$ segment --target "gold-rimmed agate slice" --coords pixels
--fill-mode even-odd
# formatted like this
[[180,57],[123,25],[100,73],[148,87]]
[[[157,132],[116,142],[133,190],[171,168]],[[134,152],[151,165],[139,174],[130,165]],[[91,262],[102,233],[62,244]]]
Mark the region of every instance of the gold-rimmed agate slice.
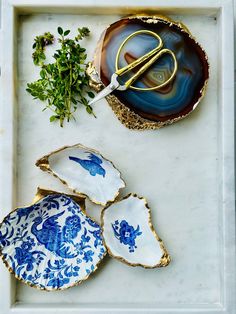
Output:
[[[112,74],[116,71],[132,63],[158,46],[158,39],[147,33],[152,32],[160,36],[163,43],[163,49],[167,49],[175,55],[177,63],[177,71],[173,79],[166,85],[159,89],[154,89],[160,85],[167,81],[171,76],[175,67],[174,57],[167,53],[159,59],[137,80],[132,84],[135,89],[129,88],[124,91],[116,90],[105,98],[118,118],[125,126],[131,129],[157,129],[164,126],[178,121],[188,116],[197,106],[205,93],[209,77],[209,66],[207,54],[185,25],[180,22],[176,21],[164,16],[140,14],[122,18],[123,19],[114,22],[105,29],[98,42],[93,61],[88,68],[87,72],[90,77],[90,84],[96,91],[100,91],[110,83]],[[130,40],[119,50],[126,37],[127,38],[133,34],[139,32],[148,32],[134,37]],[[129,79],[136,73],[132,71],[126,75],[125,80]],[[119,51],[119,57],[117,60],[117,53]],[[121,84],[125,83],[121,80]]]

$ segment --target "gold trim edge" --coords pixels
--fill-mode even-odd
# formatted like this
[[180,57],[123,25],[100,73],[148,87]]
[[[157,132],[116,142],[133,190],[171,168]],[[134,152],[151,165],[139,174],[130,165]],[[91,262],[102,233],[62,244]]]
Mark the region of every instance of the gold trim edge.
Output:
[[[208,57],[205,51],[200,43],[196,39],[192,34],[185,24],[179,21],[175,21],[170,18],[166,16],[161,15],[157,15],[135,14],[136,15],[126,16],[120,19],[133,19],[137,18],[147,23],[157,23],[160,21],[167,23],[165,24],[175,25],[180,28],[182,32],[184,32],[200,47],[203,52],[206,61],[208,66],[208,76],[204,82],[204,84],[200,91],[200,95],[198,99],[191,110],[186,114],[164,121],[152,121],[142,117],[126,106],[122,102],[118,100],[118,98],[111,94],[106,97],[108,103],[120,122],[128,128],[135,130],[152,130],[159,129],[167,125],[170,125],[181,120],[185,118],[194,111],[202,99],[205,95],[209,80],[209,76],[210,66]],[[94,89],[97,92],[101,91],[105,86],[101,81],[94,65],[94,62],[96,58],[94,54],[93,61],[89,63],[86,71],[90,79],[89,82],[90,87]]]
[[[146,198],[139,196],[135,193],[129,193],[129,194],[117,201],[104,207],[101,212],[101,221],[102,237],[104,245],[106,248],[109,255],[114,258],[119,260],[125,264],[134,267],[140,266],[147,269],[152,269],[157,268],[164,267],[168,266],[171,261],[171,258],[166,248],[165,247],[163,242],[156,232],[151,220],[151,210],[149,206]],[[160,260],[156,265],[152,266],[147,265],[140,263],[131,263],[121,256],[115,255],[112,252],[105,240],[104,233],[104,215],[106,210],[112,205],[126,199],[130,197],[131,196],[132,196],[144,201],[144,204],[147,209],[149,218],[148,220],[148,224],[154,236],[159,243],[162,252],[162,256]]]
[[[43,171],[47,172],[52,175],[58,179],[65,185],[74,193],[82,197],[86,197],[92,202],[98,205],[104,206],[115,201],[119,195],[121,190],[122,189],[126,187],[126,184],[124,180],[120,171],[115,166],[113,162],[106,158],[98,151],[94,149],[86,147],[82,144],[79,143],[72,145],[67,145],[55,150],[40,158],[35,162],[35,165],[41,169]],[[118,171],[120,180],[123,184],[118,190],[113,199],[112,200],[108,200],[105,204],[97,201],[91,198],[87,195],[73,188],[64,180],[59,177],[50,167],[48,158],[52,155],[61,151],[68,148],[72,148],[75,147],[86,149],[100,155],[103,159],[111,163],[114,168]]]
[[[16,279],[30,287],[34,288],[41,291],[51,292],[56,291],[61,291],[66,290],[75,286],[77,286],[81,284],[85,281],[93,274],[97,271],[100,265],[104,260],[104,259],[108,252],[106,251],[105,251],[100,260],[96,265],[94,268],[94,270],[81,280],[80,280],[65,288],[55,288],[51,289],[41,288],[29,282],[24,280],[18,276],[16,274],[12,268],[10,267],[8,262],[3,255],[1,245],[0,247],[0,257],[8,270]],[[82,212],[88,217],[94,221],[95,220],[88,215],[87,214],[85,210],[85,198],[78,195],[73,195],[62,192],[58,192],[53,190],[46,189],[38,187],[33,202],[28,205],[14,208],[14,209],[7,214],[0,223],[0,229],[6,218],[10,216],[13,212],[17,211],[17,209],[22,208],[26,208],[35,204],[46,196],[48,195],[55,194],[60,194],[65,195],[70,197],[77,203],[76,199],[80,201],[79,205],[81,204],[80,203],[84,202],[83,209],[82,207]]]

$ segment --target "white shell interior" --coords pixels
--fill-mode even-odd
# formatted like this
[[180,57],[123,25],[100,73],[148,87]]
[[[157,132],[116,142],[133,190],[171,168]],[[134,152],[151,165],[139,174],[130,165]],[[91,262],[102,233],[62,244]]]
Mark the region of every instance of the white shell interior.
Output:
[[26,283],[41,289],[51,290],[64,289],[68,288],[82,281],[87,279],[90,274],[95,271],[99,263],[106,254],[106,249],[103,244],[101,237],[101,230],[100,226],[82,212],[80,206],[67,196],[60,194],[54,194],[45,197],[29,207],[19,208],[8,215],[4,220],[0,227],[0,240],[1,254],[3,255],[8,267],[15,273],[18,278]]
[[[141,264],[141,266],[153,267],[158,265],[163,254],[159,242],[154,233],[151,229],[149,223],[149,213],[144,199],[141,199],[131,194],[129,197],[113,204],[105,209],[103,213],[103,237],[106,245],[112,255],[123,259],[130,264]],[[117,238],[114,232],[112,225],[114,225],[115,221],[122,222],[120,221],[125,221],[136,230],[139,225],[139,231],[143,233],[136,236],[135,243],[136,247],[133,252],[129,252],[129,245],[126,245]],[[129,234],[126,234],[127,237]]]
[[[90,199],[92,201],[98,204],[105,205],[109,201],[113,201],[118,194],[120,189],[126,186],[120,176],[120,172],[115,168],[111,162],[103,158],[101,155],[94,151],[82,146],[72,146],[51,154],[48,159],[48,162],[51,170],[62,180],[66,182],[69,188],[83,194],[87,195]],[[102,163],[94,165],[97,167],[97,173],[91,175],[88,168],[88,165],[91,161],[89,157],[92,154],[99,158]],[[78,158],[84,162],[88,162],[84,167],[77,162],[68,158],[72,156]]]

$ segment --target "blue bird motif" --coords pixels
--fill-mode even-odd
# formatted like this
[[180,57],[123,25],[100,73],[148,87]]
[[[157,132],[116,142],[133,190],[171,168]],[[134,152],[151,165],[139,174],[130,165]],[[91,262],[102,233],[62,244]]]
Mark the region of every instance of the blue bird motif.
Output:
[[65,224],[61,231],[60,226],[57,221],[59,217],[63,215],[65,211],[61,212],[48,218],[43,222],[41,230],[37,227],[42,223],[43,219],[39,216],[34,219],[34,223],[31,228],[31,231],[35,236],[39,242],[45,246],[45,248],[63,258],[73,258],[77,256],[77,254],[71,254],[71,250],[73,249],[74,245],[73,240],[81,229],[80,217],[76,215],[71,216],[66,218]]
[[89,158],[84,160],[82,159],[77,157],[69,156],[69,159],[78,163],[92,175],[92,176],[96,176],[97,174],[102,176],[105,177],[106,172],[104,168],[101,166],[102,162],[102,160],[97,156],[91,153],[90,153],[88,157]]

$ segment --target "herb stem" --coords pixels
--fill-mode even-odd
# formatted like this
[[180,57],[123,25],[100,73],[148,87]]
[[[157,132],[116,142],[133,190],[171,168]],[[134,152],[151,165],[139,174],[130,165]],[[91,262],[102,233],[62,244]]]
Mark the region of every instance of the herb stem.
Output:
[[[69,112],[71,112],[71,94],[72,80],[72,66],[70,63],[70,76],[69,91]],[[68,123],[69,121],[69,116],[68,118]]]
[[69,122],[71,118],[75,119],[74,113],[79,106],[83,105],[88,113],[95,116],[92,109],[88,104],[87,96],[92,98],[94,97],[93,93],[89,90],[89,81],[85,71],[86,63],[86,50],[79,43],[83,38],[89,35],[89,29],[85,27],[79,28],[77,36],[73,39],[66,37],[70,32],[70,30],[63,31],[62,27],[58,27],[58,32],[60,36],[58,40],[60,48],[56,50],[53,56],[55,60],[54,63],[46,64],[46,57],[44,52],[45,48],[48,44],[52,44],[54,40],[54,36],[49,32],[35,38],[33,46],[33,58],[34,64],[41,67],[40,77],[37,81],[27,84],[27,91],[32,95],[34,99],[39,99],[42,101],[48,101],[44,109],[49,109],[54,113],[50,118],[50,122],[59,121],[61,127],[62,127],[65,119]]

